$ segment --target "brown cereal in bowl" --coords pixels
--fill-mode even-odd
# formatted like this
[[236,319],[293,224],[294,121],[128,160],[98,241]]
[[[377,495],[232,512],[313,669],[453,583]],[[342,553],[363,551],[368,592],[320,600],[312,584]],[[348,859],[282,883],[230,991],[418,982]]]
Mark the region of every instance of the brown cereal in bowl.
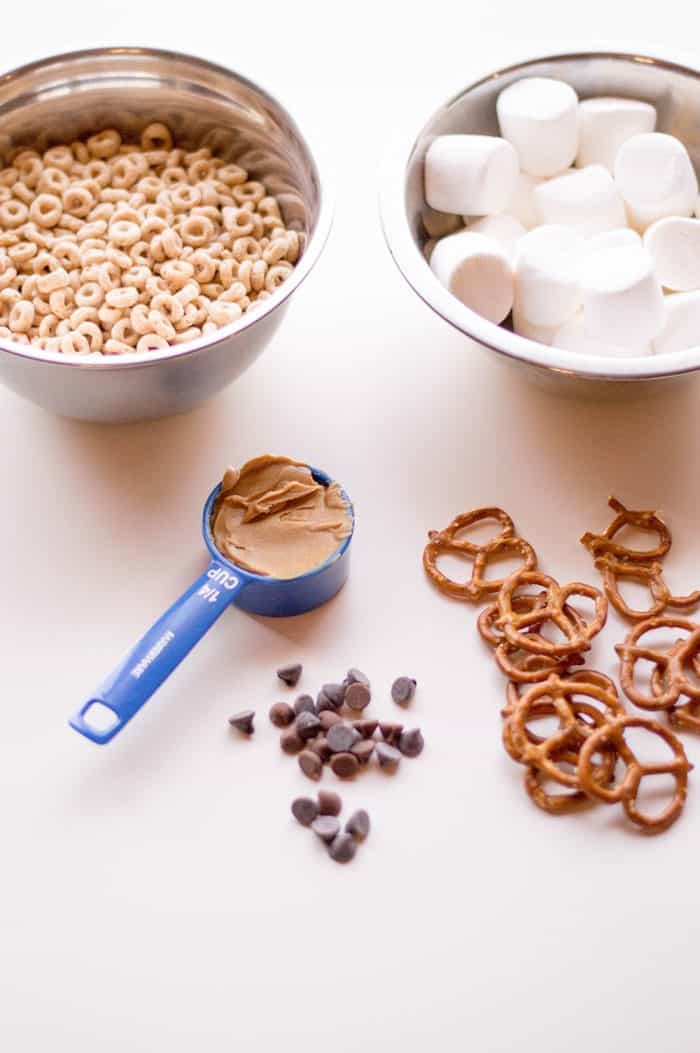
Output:
[[155,121],[144,128],[138,142],[125,142],[117,129],[107,128],[69,144],[53,146],[42,153],[25,147],[14,152],[0,171],[0,338],[66,354],[107,356],[156,351],[183,344],[230,324],[270,296],[291,273],[303,249],[304,234],[286,227],[278,199],[238,164],[227,162],[207,146],[191,151],[178,147],[167,125]]

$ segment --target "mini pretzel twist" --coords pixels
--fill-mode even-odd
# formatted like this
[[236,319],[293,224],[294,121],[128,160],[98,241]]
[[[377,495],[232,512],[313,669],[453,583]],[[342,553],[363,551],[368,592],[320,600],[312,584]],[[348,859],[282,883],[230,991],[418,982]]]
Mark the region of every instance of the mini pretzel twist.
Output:
[[[663,558],[670,549],[672,541],[668,528],[655,511],[646,510],[628,510],[617,498],[610,496],[608,504],[617,514],[602,535],[586,531],[579,540],[596,557],[603,554],[611,555],[632,562],[648,563]],[[658,534],[658,542],[655,547],[645,551],[636,550],[617,543],[613,540],[616,534],[625,526],[632,526],[642,530]]]
[[[439,588],[450,595],[476,602],[499,591],[505,579],[489,579],[485,577],[486,568],[491,560],[514,555],[522,557],[524,569],[534,569],[537,564],[537,558],[533,548],[523,539],[515,536],[513,520],[503,510],[495,507],[477,509],[458,516],[443,531],[430,531],[428,543],[423,551],[423,564],[428,575]],[[449,553],[472,559],[472,569],[470,579],[466,582],[455,582],[437,567],[438,556]],[[456,536],[461,531],[479,522],[492,519],[501,524],[500,533],[481,545]]]
[[[649,564],[626,562],[607,554],[596,558],[595,565],[602,573],[604,590],[609,601],[622,616],[634,621],[644,620],[650,617],[661,615],[668,607],[689,612],[700,603],[700,591],[696,591],[684,597],[673,597],[664,578],[661,565],[657,560]],[[624,578],[642,583],[648,587],[653,601],[652,605],[645,610],[632,609],[619,593],[618,578]]]
[[[683,695],[694,700],[700,699],[700,687],[694,677],[696,659],[700,654],[700,626],[688,619],[678,617],[658,616],[636,624],[623,643],[616,645],[615,649],[620,658],[620,683],[627,698],[641,708],[654,711],[672,709]],[[677,641],[669,648],[661,649],[643,645],[640,641],[645,634],[656,629],[681,629],[687,636]],[[635,684],[635,666],[640,659],[653,665],[649,692],[645,692]],[[688,667],[690,663],[694,664],[692,672]]]
[[[556,762],[556,755],[568,750],[578,751],[593,731],[624,711],[617,695],[594,683],[552,675],[545,681],[532,687],[520,698],[507,722],[512,745],[521,762],[536,767],[544,776],[572,789],[579,788],[576,774],[561,769]],[[557,731],[536,743],[528,734],[528,721],[543,713],[543,702],[545,711],[550,707],[559,720],[560,726]]]
[[[552,815],[569,814],[590,807],[593,803],[592,798],[580,789],[566,790],[554,793],[545,788],[546,777],[536,766],[529,766],[524,773],[524,784],[526,792],[535,805]],[[614,750],[601,751],[600,763],[594,767],[594,779],[603,786],[610,783],[614,774],[616,755]],[[576,767],[579,753],[569,750],[554,751],[552,759],[558,763]]]
[[[601,591],[587,584],[575,582],[562,586],[554,579],[539,572],[523,569],[513,574],[503,583],[498,599],[501,626],[507,641],[512,645],[536,654],[560,657],[588,650],[592,639],[604,625],[607,617],[607,600]],[[547,591],[546,603],[529,612],[518,613],[516,609],[517,589],[531,585],[535,585]],[[589,620],[583,619],[575,620],[566,610],[568,600],[575,596],[582,596],[593,600],[595,607],[594,616]],[[541,625],[548,621],[552,622],[565,636],[565,642],[556,643],[545,638],[537,631],[525,631],[537,624]]]
[[[621,802],[629,819],[649,833],[659,833],[671,826],[680,815],[686,800],[688,775],[692,769],[681,743],[669,729],[647,718],[630,715],[622,715],[604,724],[589,735],[580,750],[577,771],[579,786],[587,794],[609,804]],[[673,798],[662,812],[656,815],[647,815],[638,808],[637,799],[642,780],[645,776],[667,774],[675,779],[675,790]],[[625,732],[631,728],[643,729],[663,740],[671,748],[672,756],[669,760],[654,764],[639,761],[634,752],[625,739]],[[607,785],[598,778],[594,758],[612,746],[626,767],[623,777],[613,785]]]

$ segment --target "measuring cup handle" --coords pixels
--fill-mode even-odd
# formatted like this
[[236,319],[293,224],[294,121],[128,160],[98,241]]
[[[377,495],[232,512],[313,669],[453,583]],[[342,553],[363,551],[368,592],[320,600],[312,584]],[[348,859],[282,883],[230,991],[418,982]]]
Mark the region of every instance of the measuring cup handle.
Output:
[[107,743],[120,731],[172,672],[228,606],[244,585],[243,581],[222,564],[213,561],[207,571],[201,575],[147,632],[110,675],[69,721],[71,727],[99,745]]

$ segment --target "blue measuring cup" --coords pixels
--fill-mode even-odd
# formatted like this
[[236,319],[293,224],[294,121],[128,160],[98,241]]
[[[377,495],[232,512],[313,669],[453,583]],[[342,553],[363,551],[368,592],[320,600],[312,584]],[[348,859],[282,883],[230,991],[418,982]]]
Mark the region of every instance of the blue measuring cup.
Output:
[[[106,744],[124,727],[179,664],[224,611],[232,604],[249,613],[273,617],[303,614],[327,602],[341,589],[347,578],[349,569],[349,551],[354,529],[354,513],[352,504],[343,490],[351,520],[351,532],[326,561],[306,574],[290,579],[279,579],[250,573],[227,560],[216,547],[211,528],[213,506],[221,488],[220,483],[209,494],[203,509],[202,532],[211,560],[209,567],[182,595],[145,634],[101,685],[69,720],[70,726],[95,743]],[[323,486],[331,485],[330,477],[318,469],[310,467],[313,478]]]

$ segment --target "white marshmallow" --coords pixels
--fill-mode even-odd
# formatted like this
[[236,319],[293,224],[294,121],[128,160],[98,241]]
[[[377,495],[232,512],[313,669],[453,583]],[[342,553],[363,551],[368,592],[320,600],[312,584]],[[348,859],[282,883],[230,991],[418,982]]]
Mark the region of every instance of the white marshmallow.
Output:
[[543,180],[522,171],[518,175],[514,194],[507,206],[508,213],[518,220],[528,231],[539,225],[540,221],[535,205],[534,190]]
[[586,255],[581,269],[585,326],[587,335],[597,342],[630,348],[643,346],[656,337],[664,325],[665,315],[664,299],[659,282],[654,272],[652,260],[644,250],[634,247],[616,247]]
[[514,304],[520,317],[537,326],[554,327],[561,326],[580,306],[580,292],[579,269],[584,243],[583,239],[577,232],[565,227],[554,225],[544,225],[526,234],[519,242],[516,255]]
[[513,331],[517,334],[529,339],[548,346],[552,344],[557,331],[556,327],[537,326],[530,323],[514,308],[512,314]]
[[657,276],[662,285],[671,290],[685,292],[700,288],[700,220],[680,217],[667,217],[651,225],[644,234],[644,245],[652,259]]
[[512,308],[513,298],[513,274],[511,264],[505,251],[493,240],[482,235],[465,230],[441,239],[434,248],[430,260],[431,268],[441,283],[464,304],[489,321],[500,323],[506,318]]
[[543,223],[564,225],[575,228],[586,237],[602,232],[626,226],[626,213],[621,195],[610,173],[602,165],[592,165],[585,168],[571,171],[556,178],[540,183],[534,190],[535,205]]
[[615,163],[615,179],[626,205],[629,224],[642,231],[657,220],[671,215],[688,216],[693,212],[698,194],[697,179],[685,146],[676,138],[666,134],[653,132],[634,136],[626,141],[619,149]]
[[514,263],[517,244],[526,233],[525,227],[511,215],[505,213],[501,213],[496,215],[484,217],[468,224],[467,229],[472,232],[481,234],[494,240],[505,250],[510,260]]
[[481,216],[504,211],[514,192],[518,173],[517,154],[511,144],[496,136],[458,135],[437,136],[428,149],[425,160],[425,198],[431,208],[443,212]]
[[654,349],[657,354],[690,349],[700,346],[700,292],[689,292],[672,295],[665,297],[666,317],[664,328],[654,341]]
[[631,247],[642,248],[642,240],[639,234],[635,231],[627,227],[607,231],[593,236],[586,240],[585,249],[586,254],[607,248],[624,247]]
[[633,357],[653,354],[653,347],[651,342],[635,347],[623,347],[603,343],[595,340],[587,334],[585,328],[583,311],[579,311],[574,316],[555,332],[552,343],[556,347],[564,350],[609,357]]
[[515,82],[501,92],[497,100],[497,113],[501,134],[516,147],[522,170],[535,176],[546,177],[556,175],[572,165],[578,149],[578,130],[577,123],[578,99],[574,90],[562,81],[547,78],[533,77]]
[[612,174],[617,153],[622,144],[634,135],[653,132],[656,125],[656,110],[652,105],[641,101],[609,97],[586,99],[580,103],[578,113],[579,141],[576,163],[579,168],[594,164],[604,165]]

